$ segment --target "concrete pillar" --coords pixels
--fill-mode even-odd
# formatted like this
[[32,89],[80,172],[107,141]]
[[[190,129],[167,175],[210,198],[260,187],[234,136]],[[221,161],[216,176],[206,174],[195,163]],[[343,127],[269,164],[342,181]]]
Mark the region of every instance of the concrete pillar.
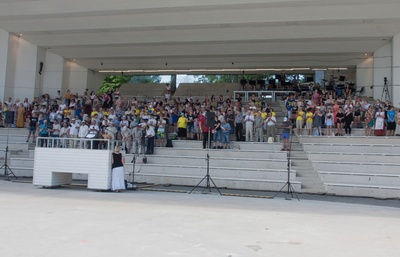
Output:
[[[384,78],[386,77],[388,80],[388,82],[393,80],[391,79],[392,75],[392,44],[389,42],[374,52],[373,75],[373,95],[374,99],[379,99],[384,100],[386,99],[381,99],[384,85]],[[389,87],[389,92],[392,98],[392,87]]]
[[393,38],[392,43],[392,51],[393,55],[392,60],[392,76],[390,81],[390,77],[388,77],[389,81],[388,82],[389,85],[391,85],[393,94],[392,95],[392,102],[396,107],[400,107],[400,33]]
[[57,90],[62,90],[63,81],[63,77],[64,59],[61,57],[51,52],[46,51],[45,56],[45,60],[43,65],[42,78],[42,86],[43,94],[48,93],[52,99],[57,95]]
[[87,74],[87,88],[90,94],[91,91],[96,91],[96,93],[102,84],[105,78],[105,76],[104,74],[89,70]]
[[9,37],[9,33],[5,31],[0,29],[0,101],[4,101],[5,89],[6,81],[7,67],[8,49],[9,49],[8,45]]
[[357,64],[356,81],[357,90],[360,90],[362,86],[364,89],[362,96],[366,96],[369,97],[373,96],[373,88],[370,87],[373,85],[373,68],[374,62],[373,58],[368,58],[358,65]]
[[175,93],[175,92],[177,88],[177,76],[176,74],[172,74],[171,77],[171,83],[170,83],[172,94]]

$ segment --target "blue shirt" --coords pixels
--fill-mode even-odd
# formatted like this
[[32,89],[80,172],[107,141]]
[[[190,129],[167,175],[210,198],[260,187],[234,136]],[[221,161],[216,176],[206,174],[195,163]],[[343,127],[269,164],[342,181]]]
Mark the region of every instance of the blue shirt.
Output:
[[395,120],[395,114],[396,114],[394,110],[388,110],[387,112],[388,122],[394,122]]

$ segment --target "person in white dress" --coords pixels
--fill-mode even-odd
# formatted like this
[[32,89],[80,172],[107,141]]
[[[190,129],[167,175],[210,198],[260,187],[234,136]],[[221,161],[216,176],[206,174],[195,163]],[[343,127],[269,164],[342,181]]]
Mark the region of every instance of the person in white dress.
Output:
[[113,152],[111,157],[112,169],[112,177],[111,190],[115,192],[122,192],[120,191],[127,189],[125,188],[124,171],[124,164],[125,160],[124,157],[120,151],[120,147],[116,146]]

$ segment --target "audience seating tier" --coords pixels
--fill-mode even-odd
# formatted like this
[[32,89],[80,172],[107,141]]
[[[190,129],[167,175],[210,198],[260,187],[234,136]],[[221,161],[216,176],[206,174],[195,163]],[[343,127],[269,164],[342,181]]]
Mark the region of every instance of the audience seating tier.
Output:
[[[118,90],[123,97],[127,96],[128,97],[142,97],[146,95],[147,97],[151,98],[155,96],[156,97],[164,97],[165,95],[165,84],[155,83],[128,83],[126,84],[122,84],[120,88]],[[136,100],[140,101],[143,100],[139,98]]]
[[400,154],[396,154],[374,153],[355,153],[333,152],[308,152],[308,156],[311,161],[332,161],[333,159],[338,162],[356,162],[365,161],[369,162],[388,163],[400,163]]
[[[236,159],[228,158],[220,158],[216,157],[211,159],[210,160],[210,166],[215,167],[232,167],[237,164],[238,160],[244,168],[249,169],[278,169],[283,170],[287,169],[287,160],[265,159],[243,158],[234,158]],[[176,156],[172,157],[169,155],[166,156],[158,155],[147,156],[147,164],[166,165],[181,165],[202,166],[206,166],[206,158],[197,156]]]
[[241,87],[239,83],[180,83],[178,87],[173,96],[175,98],[179,97],[182,98],[187,98],[188,96],[197,97],[202,97],[207,96],[210,98],[213,94],[216,98],[220,95],[227,96],[232,96],[233,92],[240,89]]
[[[279,191],[286,182],[287,181],[264,180],[246,179],[224,178],[220,178],[216,176],[211,176],[218,188],[245,189],[251,190],[272,191]],[[156,184],[175,184],[179,185],[194,186],[198,184],[202,178],[201,176],[195,177],[190,176],[186,177],[176,176],[167,176],[151,175],[139,174],[135,176],[137,182]],[[301,182],[292,182],[291,184],[296,192],[301,192]],[[205,181],[199,185],[204,187],[206,186]]]
[[388,144],[352,144],[350,140],[349,143],[345,144],[334,143],[330,144],[326,143],[304,143],[302,144],[305,151],[310,152],[308,151],[317,152],[332,152],[365,153],[400,153],[400,145]]

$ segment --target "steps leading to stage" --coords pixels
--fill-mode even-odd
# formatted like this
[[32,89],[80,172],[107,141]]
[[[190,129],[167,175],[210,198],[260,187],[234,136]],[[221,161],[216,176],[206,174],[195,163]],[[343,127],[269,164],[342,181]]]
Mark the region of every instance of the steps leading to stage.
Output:
[[[237,142],[238,146],[237,149],[202,149],[202,141],[173,141],[174,148],[155,148],[155,155],[147,155],[147,164],[135,163],[135,181],[158,184],[172,184],[194,186],[206,175],[207,169],[207,155],[209,155],[210,175],[219,187],[223,187],[240,189],[263,190],[280,190],[287,180],[287,153],[276,149],[281,147],[277,144]],[[128,180],[134,166],[131,162],[133,155],[126,155],[125,172]],[[293,186],[297,192],[301,192],[301,183],[296,180],[296,171],[292,168],[290,175]]]
[[[315,171],[323,183],[327,193],[338,195],[344,195],[361,196],[379,198],[400,198],[400,186],[398,186],[400,181],[400,156],[399,152],[400,148],[400,143],[397,137],[386,138],[380,137],[354,137],[340,138],[336,141],[331,138],[324,138],[323,136],[319,142],[314,138],[308,138],[304,137],[300,139],[305,149]],[[300,178],[301,170],[297,168],[297,174]]]

